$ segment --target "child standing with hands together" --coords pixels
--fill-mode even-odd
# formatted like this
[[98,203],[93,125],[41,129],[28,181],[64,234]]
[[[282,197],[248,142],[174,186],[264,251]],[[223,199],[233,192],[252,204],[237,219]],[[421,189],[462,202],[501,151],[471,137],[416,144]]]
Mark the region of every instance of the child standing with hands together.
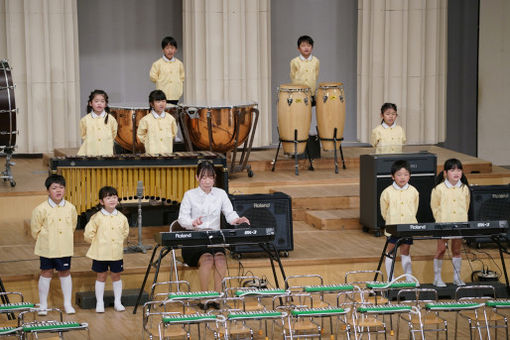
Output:
[[177,133],[177,126],[175,118],[170,114],[164,111],[166,104],[166,98],[164,92],[160,90],[153,90],[149,96],[149,103],[152,111],[140,120],[137,132],[137,135],[140,140],[145,146],[145,152],[148,154],[158,154],[173,153],[173,140]]
[[109,114],[108,97],[105,91],[101,90],[94,90],[89,96],[87,111],[89,113],[80,120],[80,125],[81,135],[83,142],[78,152],[78,156],[113,156],[114,140],[117,134],[118,125],[116,120],[113,116]]
[[104,294],[105,283],[109,268],[112,281],[114,296],[114,309],[117,311],[124,311],[125,309],[121,302],[122,290],[122,282],[120,276],[123,269],[123,244],[129,233],[129,225],[126,217],[116,209],[118,202],[118,194],[116,189],[109,186],[105,186],[99,190],[99,201],[103,208],[91,217],[85,228],[84,237],[85,241],[91,244],[86,256],[93,259],[92,270],[97,273],[97,277],[95,285],[96,303],[96,313],[104,313],[104,302],[103,298]]
[[376,147],[376,153],[394,153],[401,152],[402,146],[406,141],[406,136],[402,127],[396,124],[397,115],[397,108],[396,104],[390,103],[384,103],[381,108],[382,123],[372,130],[370,141],[372,146]]
[[32,212],[31,225],[31,234],[36,240],[34,254],[40,256],[40,266],[41,272],[38,285],[40,304],[40,308],[39,315],[47,315],[47,299],[54,268],[57,271],[60,278],[64,302],[64,306],[66,314],[74,314],[75,310],[72,306],[72,280],[70,272],[71,266],[71,258],[73,254],[74,246],[74,232],[77,222],[77,213],[74,205],[64,199],[65,191],[65,180],[63,176],[54,174],[46,178],[45,185],[48,191],[48,199],[36,207]]
[[[386,225],[408,223],[417,223],[416,215],[419,207],[419,193],[413,186],[408,183],[411,175],[410,166],[408,162],[404,160],[394,161],[391,168],[392,184],[383,190],[380,197],[380,205],[381,213]],[[412,239],[406,239],[400,244],[401,261],[402,267],[405,274],[412,274],[412,269],[410,251],[410,247],[413,242]],[[393,237],[384,231],[389,243],[387,249],[388,255],[393,250],[398,239],[397,237]],[[391,270],[392,260],[386,256],[385,264],[388,280],[392,280],[389,276]]]
[[316,126],[317,124],[315,110],[315,93],[317,86],[320,68],[320,63],[318,58],[312,55],[314,40],[308,35],[299,36],[297,43],[299,55],[290,61],[290,79],[292,84],[308,86],[311,90],[312,102],[312,121],[310,126],[309,135],[316,135]]
[[[470,192],[467,179],[463,173],[462,163],[457,159],[448,159],[444,165],[444,170],[436,177],[436,185],[431,193],[431,200],[430,205],[436,222],[467,222],[470,202]],[[462,260],[461,255],[462,239],[451,239],[452,262],[454,271],[454,278],[453,283],[458,286],[464,286],[465,284],[461,278],[461,268]],[[442,263],[448,240],[441,239],[437,241],[437,250],[434,259],[434,285],[437,287],[447,287],[441,277]]]
[[167,101],[172,104],[177,104],[179,99],[183,93],[183,86],[185,75],[183,63],[174,56],[177,51],[177,41],[172,37],[168,36],[163,39],[161,45],[163,52],[163,56],[152,64],[150,71],[150,80],[156,84],[156,89],[161,90],[165,93]]

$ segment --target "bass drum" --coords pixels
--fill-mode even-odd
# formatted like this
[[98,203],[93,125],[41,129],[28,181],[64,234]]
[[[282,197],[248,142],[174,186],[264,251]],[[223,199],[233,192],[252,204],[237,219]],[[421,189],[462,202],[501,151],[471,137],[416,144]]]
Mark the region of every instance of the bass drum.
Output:
[[232,105],[219,103],[219,105],[181,104],[183,122],[186,128],[192,143],[200,150],[208,150],[218,152],[226,152],[232,150],[236,145],[236,139],[238,146],[245,142],[251,130],[253,113],[256,109],[257,104],[253,103],[248,103]]
[[15,101],[14,90],[15,86],[12,81],[11,70],[7,61],[2,59],[0,62],[0,148],[3,147],[13,148],[16,144],[16,136],[18,132],[16,129],[16,117],[17,111]]
[[[146,115],[150,113],[149,105],[137,104],[131,105],[113,104],[108,107],[110,107],[110,113],[116,118],[118,125],[118,129],[115,141],[118,144],[127,151],[134,153],[144,153],[145,149],[143,143],[137,138],[136,133],[140,120]],[[167,104],[165,111],[171,114],[178,120],[178,107],[175,105]]]

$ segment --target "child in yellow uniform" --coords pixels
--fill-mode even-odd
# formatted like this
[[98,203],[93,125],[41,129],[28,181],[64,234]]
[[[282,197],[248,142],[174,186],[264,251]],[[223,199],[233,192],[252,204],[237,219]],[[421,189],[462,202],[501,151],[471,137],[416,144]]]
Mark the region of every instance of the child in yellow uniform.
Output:
[[402,147],[406,142],[406,136],[403,128],[396,124],[397,115],[397,106],[392,103],[384,103],[381,108],[382,123],[372,130],[370,141],[372,146],[376,147],[376,153],[397,153],[402,151]]
[[93,259],[92,270],[97,273],[97,277],[95,285],[96,305],[96,312],[100,313],[104,313],[104,300],[103,300],[105,284],[109,267],[114,293],[114,309],[117,311],[124,311],[125,309],[121,302],[122,290],[122,282],[120,276],[123,269],[123,244],[129,233],[129,225],[126,217],[116,209],[118,202],[118,194],[116,189],[109,186],[105,186],[99,190],[99,200],[103,208],[91,217],[85,228],[84,237],[85,241],[91,244],[86,256]]
[[163,52],[163,56],[152,64],[150,71],[150,80],[156,84],[156,89],[161,90],[165,93],[167,101],[172,104],[177,104],[179,99],[183,93],[183,86],[185,75],[183,64],[181,61],[174,56],[177,50],[177,41],[172,37],[165,37],[162,41],[161,45]]
[[45,181],[45,185],[48,191],[49,196],[47,200],[36,207],[32,212],[31,225],[31,233],[36,241],[34,253],[40,257],[40,265],[41,273],[38,284],[40,304],[40,315],[46,315],[47,301],[50,285],[54,269],[57,271],[60,278],[62,291],[64,299],[64,308],[67,314],[74,314],[75,310],[72,306],[72,279],[70,274],[71,262],[71,257],[73,256],[74,240],[74,232],[77,222],[77,213],[75,207],[70,203],[64,199],[65,191],[65,180],[63,176],[54,174],[49,176]]
[[[444,165],[444,170],[436,177],[436,185],[431,193],[431,209],[436,222],[467,222],[470,202],[470,192],[467,179],[463,173],[462,168],[462,163],[457,159],[448,159]],[[458,286],[464,286],[465,284],[461,278],[461,268],[462,260],[460,251],[462,244],[462,239],[451,239],[452,262],[454,270],[454,278],[453,283]],[[437,250],[434,259],[434,285],[438,287],[447,287],[441,277],[442,263],[448,240],[441,239],[437,241]]]
[[[394,182],[382,191],[380,198],[380,205],[381,213],[386,225],[406,223],[417,223],[416,215],[419,204],[419,193],[413,186],[408,183],[410,178],[410,166],[408,162],[404,160],[400,160],[393,163],[391,169],[391,175]],[[412,274],[412,269],[410,253],[410,247],[412,243],[412,239],[406,239],[401,243],[400,248],[402,267],[405,274]],[[388,255],[393,250],[398,239],[385,232],[389,242],[387,250]],[[390,258],[386,257],[385,263],[388,279],[391,280],[389,276],[392,262]]]
[[300,55],[294,58],[290,62],[290,79],[292,84],[301,85],[305,85],[310,88],[312,97],[312,120],[309,135],[316,135],[316,115],[314,114],[315,110],[315,93],[317,86],[320,68],[320,63],[318,58],[312,55],[314,42],[312,38],[306,34],[298,38],[297,44]]
[[78,155],[83,156],[113,156],[114,140],[117,134],[118,125],[116,120],[113,116],[109,114],[108,97],[105,91],[101,90],[94,90],[89,96],[87,111],[89,113],[80,120],[80,127],[83,143],[78,151]]
[[166,97],[162,90],[153,90],[149,96],[149,101],[152,111],[140,120],[137,132],[138,139],[145,145],[145,152],[148,154],[158,154],[173,153],[173,140],[177,132],[177,127],[175,118],[170,114],[164,111],[166,104]]

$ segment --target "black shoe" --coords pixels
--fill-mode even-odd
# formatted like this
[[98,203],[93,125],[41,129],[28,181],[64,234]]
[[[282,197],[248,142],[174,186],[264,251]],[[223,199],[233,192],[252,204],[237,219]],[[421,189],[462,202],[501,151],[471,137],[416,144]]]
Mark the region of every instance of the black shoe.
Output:
[[208,305],[204,305],[203,303],[198,303],[198,307],[203,310],[206,311],[207,311],[208,307]]
[[208,307],[218,310],[220,309],[220,305],[216,302],[210,302],[209,304],[208,302]]

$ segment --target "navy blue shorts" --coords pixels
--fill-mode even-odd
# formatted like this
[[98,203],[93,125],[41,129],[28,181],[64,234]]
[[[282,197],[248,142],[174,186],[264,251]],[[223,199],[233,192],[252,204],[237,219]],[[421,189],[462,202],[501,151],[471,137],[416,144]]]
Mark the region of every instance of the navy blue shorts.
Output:
[[[391,236],[389,237],[388,238],[388,242],[392,244],[396,244],[397,241],[401,239],[402,238]],[[412,245],[413,243],[413,239],[411,238],[406,238],[399,244],[405,244]]]
[[92,270],[95,272],[100,273],[107,272],[109,268],[109,270],[113,273],[119,273],[123,271],[123,260],[121,259],[122,260],[110,261],[105,261],[93,260],[92,266]]
[[41,270],[45,270],[54,269],[58,271],[66,271],[71,269],[71,257],[52,258],[48,258],[40,256],[40,268]]

